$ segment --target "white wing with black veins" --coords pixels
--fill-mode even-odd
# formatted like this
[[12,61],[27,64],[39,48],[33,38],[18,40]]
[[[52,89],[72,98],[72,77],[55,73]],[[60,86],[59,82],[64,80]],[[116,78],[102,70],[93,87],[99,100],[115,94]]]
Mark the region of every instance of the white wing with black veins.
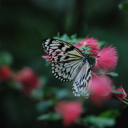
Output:
[[44,40],[43,39],[42,45],[46,53],[48,53],[51,57],[50,59],[52,63],[52,72],[54,76],[62,81],[70,81],[74,79],[76,75],[78,75],[77,76],[73,84],[73,92],[75,96],[79,96],[82,95],[86,97],[90,96],[89,95],[89,93],[87,90],[88,84],[91,78],[91,69],[86,57],[84,56],[80,50],[76,48],[72,45],[64,41],[56,39],[49,38]]
[[79,96],[82,95],[86,98],[88,98],[88,97],[90,93],[88,91],[88,86],[90,85],[91,81],[91,75],[92,77],[91,73],[91,69],[89,64],[87,60],[86,61],[86,62],[78,74],[74,82],[73,83],[73,88],[72,86],[73,93],[75,96]]
[[52,63],[52,72],[53,74],[56,78],[61,80],[62,81],[69,81],[73,80],[75,76],[76,76],[83,65],[84,63],[80,60],[74,60],[76,61],[71,61],[63,63]]

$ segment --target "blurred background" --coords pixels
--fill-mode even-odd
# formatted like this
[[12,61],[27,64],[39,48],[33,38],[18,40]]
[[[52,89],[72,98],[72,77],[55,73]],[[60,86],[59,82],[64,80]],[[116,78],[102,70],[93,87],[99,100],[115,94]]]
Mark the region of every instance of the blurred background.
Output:
[[[127,1],[119,0],[51,0],[0,0],[0,60],[1,65],[6,65],[10,68],[14,78],[22,81],[19,75],[26,76],[26,73],[20,71],[24,69],[27,73],[29,72],[33,74],[32,78],[39,79],[38,83],[39,87],[36,89],[37,85],[32,85],[35,90],[32,92],[32,96],[26,94],[32,90],[32,87],[27,88],[23,87],[18,83],[11,80],[7,81],[0,81],[0,127],[3,128],[24,128],[40,128],[61,127],[65,127],[60,119],[53,120],[49,120],[43,117],[41,121],[36,118],[44,114],[55,111],[54,106],[57,100],[74,100],[81,101],[83,106],[84,112],[80,117],[84,117],[87,115],[93,115],[97,116],[106,110],[111,109],[118,110],[121,115],[114,119],[115,123],[109,126],[114,128],[123,127],[128,127],[127,119],[128,117],[128,111],[127,107],[123,108],[124,104],[123,104],[118,101],[109,101],[101,106],[97,106],[93,104],[90,100],[85,100],[84,97],[77,98],[73,96],[72,91],[72,82],[65,83],[59,81],[52,75],[50,66],[46,66],[45,60],[41,56],[45,54],[41,44],[42,40],[46,38],[56,36],[59,31],[61,36],[65,33],[70,36],[76,33],[78,37],[86,38],[87,36],[96,38],[100,41],[104,41],[110,44],[117,48],[119,59],[118,64],[115,70],[120,76],[113,78],[115,87],[119,87],[121,84],[127,93],[128,91],[128,80],[127,76],[128,66],[127,68],[128,62],[127,56],[128,54],[128,12]],[[106,127],[108,126],[98,126],[92,123],[92,124],[88,126],[89,128]],[[74,124],[69,127],[86,127],[87,125]],[[27,89],[22,92],[20,88]],[[17,79],[17,73],[19,76]],[[37,83],[36,79],[34,82]]]

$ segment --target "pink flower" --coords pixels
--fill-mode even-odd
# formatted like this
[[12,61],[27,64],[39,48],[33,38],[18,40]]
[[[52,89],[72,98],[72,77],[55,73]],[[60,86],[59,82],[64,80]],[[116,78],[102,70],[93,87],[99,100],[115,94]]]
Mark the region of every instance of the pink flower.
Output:
[[34,88],[37,88],[39,83],[38,78],[31,68],[26,67],[24,68],[20,71],[18,72],[16,76],[16,80],[22,84],[23,86],[23,92],[26,94],[30,93]]
[[54,57],[55,55],[60,53],[61,52],[56,52],[54,53],[50,56],[43,56],[41,57],[45,59],[49,62],[54,63],[55,61],[54,62]]
[[92,81],[89,87],[89,91],[91,92],[90,99],[91,97],[92,101],[98,105],[101,105],[103,102],[104,101],[108,99],[111,94],[112,85],[112,81],[111,80],[108,76],[102,75],[96,75],[98,76],[93,75],[92,77]]
[[104,70],[110,71],[114,69],[116,67],[118,59],[117,53],[117,49],[116,51],[115,47],[112,47],[111,45],[107,47],[105,47],[100,51],[99,52],[96,57],[95,60],[95,64],[94,69],[97,69],[95,68],[100,69],[101,68],[102,69],[106,69]]
[[5,66],[1,66],[0,69],[0,79],[2,80],[6,80],[4,81],[11,79],[12,77],[12,71],[9,67],[4,65]]
[[42,56],[42,58],[48,60],[46,61],[51,62],[51,60],[50,60],[52,56]]
[[50,56],[42,56],[42,58],[46,59],[50,59],[52,57]]
[[125,91],[122,87],[116,89],[117,91],[121,91],[123,93],[119,94],[121,93],[114,93],[114,95],[121,99],[123,99],[127,97],[127,95]]
[[62,101],[58,103],[57,104],[55,107],[56,112],[62,115],[63,121],[63,122],[65,125],[69,125],[73,124],[76,120],[77,119],[79,118],[82,110],[82,104],[80,102],[74,101],[71,102],[67,101]]
[[86,38],[80,42],[79,42],[74,45],[76,48],[81,48],[79,47],[88,45],[92,47],[92,49],[88,50],[91,52],[95,54],[99,52],[97,51],[101,48],[100,47],[98,43],[98,40],[94,38],[87,38],[89,37]]

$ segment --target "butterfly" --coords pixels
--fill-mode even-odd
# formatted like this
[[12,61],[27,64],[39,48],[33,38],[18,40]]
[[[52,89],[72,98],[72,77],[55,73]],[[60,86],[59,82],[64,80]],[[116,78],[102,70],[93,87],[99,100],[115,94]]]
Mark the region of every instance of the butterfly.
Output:
[[52,72],[55,77],[55,78],[60,79],[60,80],[65,82],[73,80],[75,77],[74,83],[73,81],[72,91],[73,89],[73,94],[78,97],[78,96],[82,95],[86,98],[88,98],[89,94],[90,94],[88,90],[89,83],[91,82],[91,77],[92,77],[91,73],[91,69],[90,65],[88,61],[89,56],[84,56],[82,52],[78,49],[72,45],[64,41],[56,39],[48,38],[42,41],[42,45],[45,51],[50,57]]

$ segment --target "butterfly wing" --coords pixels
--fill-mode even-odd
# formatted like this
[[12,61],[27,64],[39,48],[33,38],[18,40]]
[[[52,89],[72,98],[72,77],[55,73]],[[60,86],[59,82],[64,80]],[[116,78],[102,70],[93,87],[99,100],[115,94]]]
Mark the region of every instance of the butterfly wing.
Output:
[[73,83],[73,88],[72,86],[73,93],[75,96],[79,96],[82,95],[86,97],[84,98],[88,98],[89,94],[88,89],[87,89],[91,81],[90,82],[91,76],[91,69],[88,61],[86,60],[85,64],[84,65],[77,76],[74,82]]
[[[61,80],[62,81],[70,81],[77,75],[76,79],[75,80],[73,84],[73,92],[75,96],[78,96],[83,95],[88,98],[89,94],[87,91],[88,84],[91,78],[91,69],[89,64],[86,58],[85,57],[83,61],[83,57],[84,57],[81,51],[70,44],[61,40],[54,39],[50,38],[47,39],[43,40],[42,45],[46,52],[51,56],[52,68],[52,72],[56,78]],[[78,76],[77,74],[79,72]]]
[[80,60],[73,60],[75,61],[71,61],[63,63],[52,63],[52,72],[53,74],[56,78],[61,80],[62,81],[69,81],[73,80],[73,79],[77,74],[83,65],[84,63]]
[[82,52],[78,49],[76,48],[72,45],[64,41],[50,38],[46,39],[42,41],[42,45],[45,51],[51,56],[52,56],[52,61],[57,62],[62,62],[81,59],[83,56]]
[[56,78],[61,80],[62,81],[69,81],[73,80],[73,79],[77,74],[82,66],[83,66],[84,62],[83,64],[82,58],[84,57],[81,51],[73,46],[73,45],[70,44],[61,40],[54,39],[50,38],[43,40],[42,44],[43,46],[43,47],[47,53],[51,56],[51,59],[50,59],[52,63],[52,72],[53,74]]

